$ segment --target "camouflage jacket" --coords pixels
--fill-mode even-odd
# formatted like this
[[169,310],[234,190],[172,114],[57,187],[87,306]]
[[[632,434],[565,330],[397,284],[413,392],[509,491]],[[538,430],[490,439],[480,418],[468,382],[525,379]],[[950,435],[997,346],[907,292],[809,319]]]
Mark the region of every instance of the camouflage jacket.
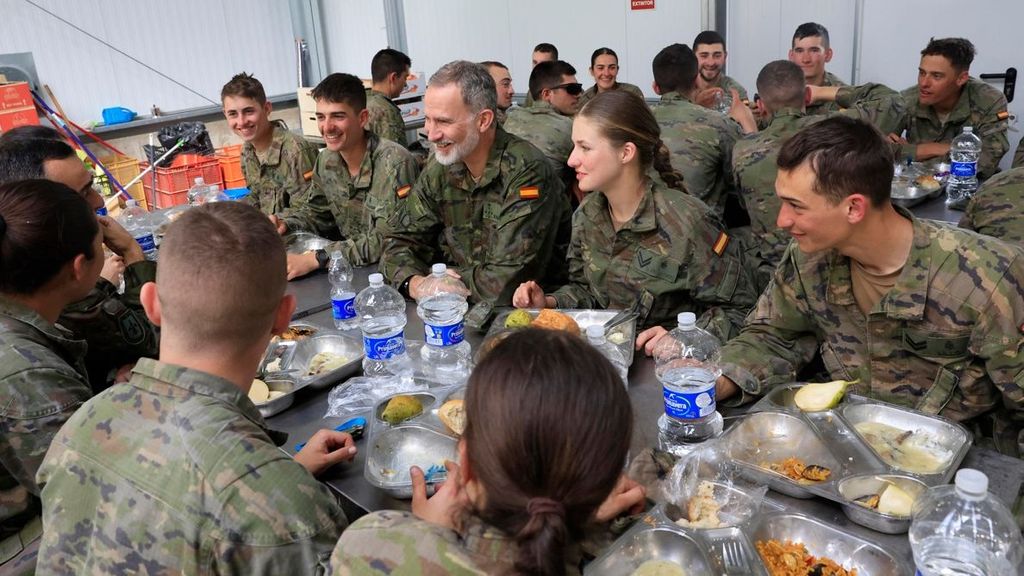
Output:
[[[841,107],[841,103],[837,101],[828,101],[815,103],[806,107],[806,114],[811,115],[827,114],[838,111]],[[848,86],[845,82],[835,75],[830,72],[826,71],[823,82],[820,86]]]
[[530,108],[518,107],[510,108],[503,126],[506,132],[519,137],[533,144],[549,159],[556,173],[561,173],[565,167],[573,148],[572,137],[572,118],[560,114],[546,101],[535,102]]
[[116,574],[140,572],[168,574],[312,574],[326,570],[332,549],[346,521],[334,497],[299,464],[275,446],[284,441],[284,435],[267,429],[262,417],[243,391],[230,382],[201,372],[145,359],[137,364],[131,382],[110,388],[88,402],[62,428],[36,477],[42,489],[45,530],[40,548],[38,574]]
[[974,132],[982,141],[982,149],[977,168],[979,177],[988,178],[997,172],[999,162],[1009,149],[1007,133],[1007,102],[1002,92],[977,79],[972,77],[962,89],[959,99],[944,123],[931,106],[921,106],[919,100],[919,90],[916,85],[903,91],[906,109],[906,115],[897,133],[904,131],[907,142],[901,152],[904,157],[914,157],[917,144],[932,142],[950,142],[961,133],[964,126],[971,126]]
[[[14,536],[40,513],[40,492],[35,480],[36,473],[55,435],[72,414],[92,396],[83,361],[86,343],[73,339],[60,328],[49,323],[34,311],[16,302],[0,297],[0,463],[0,541]],[[0,558],[0,572],[6,573],[9,567],[6,563],[22,551],[4,546]]]
[[141,357],[156,357],[158,353],[159,330],[152,325],[146,316],[140,301],[141,288],[146,282],[155,282],[156,262],[142,261],[126,267],[124,274],[125,294],[119,294],[116,287],[102,277],[86,298],[71,304],[62,311],[57,323],[71,332],[74,338],[85,340],[88,345],[85,357],[85,367],[95,393],[101,391],[111,384],[114,372],[123,365],[133,363]]
[[1000,239],[1024,248],[1024,189],[1024,166],[997,174],[982,184],[968,204],[964,215],[959,224],[960,227]]
[[328,247],[327,251],[340,250],[348,262],[355,266],[364,266],[376,263],[380,257],[383,235],[389,215],[393,212],[399,190],[411,188],[418,174],[418,165],[408,150],[398,144],[366,131],[367,147],[359,167],[359,173],[354,179],[340,153],[325,149],[320,152],[314,172],[312,185],[307,194],[297,199],[285,220],[290,231],[303,230],[315,232],[326,238],[344,238]]
[[635,215],[616,232],[613,227],[606,197],[602,192],[587,194],[573,218],[572,240],[568,254],[570,282],[552,294],[559,308],[604,308],[627,309],[639,300],[639,326],[674,326],[679,312],[692,311],[698,315],[700,325],[724,341],[737,334],[758,296],[751,269],[745,265],[739,242],[731,242],[708,207],[692,196],[657,183],[648,183]]
[[542,153],[529,143],[498,128],[482,178],[476,183],[462,161],[447,168],[432,158],[411,191],[403,199],[400,194],[397,207],[389,222],[389,233],[385,239],[381,267],[386,278],[396,286],[412,275],[425,275],[433,262],[444,262],[457,269],[472,294],[472,299],[498,305],[510,305],[512,293],[525,280],[536,279],[550,286],[560,286],[565,280],[565,255],[571,233],[571,213],[563,185]]
[[[418,519],[409,512],[379,511],[364,516],[355,522],[342,534],[331,559],[332,572],[334,576],[386,574],[417,576],[479,576],[510,573],[515,561],[516,545],[501,532],[472,517],[468,517],[461,533]],[[579,574],[580,553],[576,547],[569,547],[565,574],[570,575]]]
[[367,89],[367,99],[368,121],[366,128],[381,138],[395,142],[404,147],[408,146],[405,123],[399,109],[388,97],[381,93],[371,89]]
[[244,144],[241,156],[241,164],[250,194],[243,198],[245,202],[256,207],[266,214],[280,214],[290,206],[292,199],[306,191],[317,153],[317,147],[300,136],[292,133],[277,124],[273,125],[273,141],[261,159],[251,142]]
[[1012,161],[1012,168],[1024,167],[1024,137],[1023,136],[1021,140],[1018,144]]
[[1024,302],[1024,254],[1003,242],[962,230],[945,223],[915,219],[902,208],[900,213],[913,222],[914,240],[908,259],[896,284],[866,316],[860,310],[853,296],[849,259],[833,250],[804,255],[794,243],[788,248],[769,288],[763,293],[741,334],[723,347],[723,372],[747,394],[762,394],[775,386],[793,381],[818,348],[832,379],[861,380],[851,392],[961,421],[988,422],[1000,451],[1013,454],[1018,450],[1018,432],[1024,422]]
[[733,190],[732,163],[733,146],[741,136],[739,126],[724,115],[691,102],[676,92],[661,95],[660,102],[652,106],[652,111],[661,129],[661,138],[671,153],[672,166],[683,174],[686,191],[705,202],[719,217],[723,216],[727,195]]
[[[577,110],[581,109],[587,102],[597,95],[597,85],[595,84],[582,93],[579,99]],[[615,89],[621,89],[634,94],[644,100],[645,97],[641,89],[635,85],[623,82],[617,82]]]

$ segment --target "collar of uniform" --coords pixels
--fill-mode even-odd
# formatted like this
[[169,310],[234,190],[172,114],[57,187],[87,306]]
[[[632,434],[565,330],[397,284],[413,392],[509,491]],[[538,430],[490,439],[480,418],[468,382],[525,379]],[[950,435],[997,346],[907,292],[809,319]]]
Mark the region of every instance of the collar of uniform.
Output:
[[672,91],[661,95],[660,100],[660,104],[667,104],[669,103],[676,104],[684,102],[689,103],[693,103],[690,99],[676,91]]
[[61,326],[52,324],[45,319],[34,310],[23,305],[13,300],[0,296],[0,316],[33,328],[41,333],[48,339],[64,349],[73,357],[82,357],[86,352],[86,341],[74,339],[70,333]]
[[280,126],[277,122],[272,121],[273,137],[270,145],[266,153],[265,157],[261,159],[255,148],[250,142],[246,142],[243,147],[243,151],[247,151],[253,155],[262,166],[275,166],[280,163],[281,152],[287,135],[285,129]]
[[463,519],[463,525],[459,535],[463,543],[464,548],[472,555],[485,558],[498,563],[503,560],[510,561],[515,547],[514,543],[501,531],[487,524],[475,514],[466,514]]
[[[957,102],[951,110],[949,115],[946,119],[945,123],[957,123],[967,120],[970,116],[970,92],[971,83],[974,79],[970,78],[967,84],[962,88],[959,96]],[[943,122],[940,118],[934,107],[930,105],[924,106],[920,105],[920,92],[918,88],[914,87],[914,93],[915,99],[914,103],[915,109],[914,114],[916,117],[926,119],[938,126],[942,126]]]
[[395,109],[400,110],[398,106],[392,101],[392,99],[385,94],[371,88],[367,89],[367,97],[378,97]]
[[536,114],[556,114],[560,115],[551,105],[549,102],[542,100],[535,100],[530,107],[517,107],[516,109],[527,113]]
[[806,116],[806,112],[792,107],[784,107],[772,113],[768,124],[769,128],[773,124],[777,122],[781,123],[786,122],[787,119],[798,119]]
[[847,84],[837,76],[830,72],[826,71],[823,80],[823,86],[844,86]]
[[[648,179],[645,185],[644,192],[633,217],[620,228],[618,232],[629,231],[635,233],[646,233],[657,229],[657,210],[653,180]],[[609,210],[608,199],[602,191],[597,194],[593,194],[594,198],[581,207],[590,221],[596,223],[607,230],[610,237],[616,234]]]
[[486,186],[497,177],[500,172],[501,160],[512,138],[501,126],[496,126],[495,138],[488,156],[484,172],[479,182],[474,182],[464,162],[459,162],[448,169],[449,182],[453,185],[465,190],[469,191]]

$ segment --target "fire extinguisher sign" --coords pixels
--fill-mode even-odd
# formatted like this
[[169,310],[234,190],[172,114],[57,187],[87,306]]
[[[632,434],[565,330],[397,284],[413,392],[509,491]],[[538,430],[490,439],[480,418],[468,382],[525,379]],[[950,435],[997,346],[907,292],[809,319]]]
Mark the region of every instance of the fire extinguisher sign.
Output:
[[629,0],[631,9],[635,11],[636,10],[651,10],[655,9],[655,0]]

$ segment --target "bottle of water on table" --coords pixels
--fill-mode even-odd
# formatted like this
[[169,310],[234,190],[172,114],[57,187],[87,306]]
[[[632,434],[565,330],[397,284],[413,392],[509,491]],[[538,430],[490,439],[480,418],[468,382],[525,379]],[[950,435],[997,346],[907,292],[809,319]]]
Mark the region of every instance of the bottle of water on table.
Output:
[[127,232],[133,237],[143,250],[144,257],[148,260],[153,261],[157,260],[157,251],[154,234],[149,215],[146,210],[139,206],[135,200],[128,200],[121,217],[120,222]]
[[721,374],[720,361],[720,343],[715,336],[696,326],[696,315],[690,311],[678,314],[678,327],[663,337],[654,350],[656,376],[662,385],[665,411],[658,420],[660,448],[681,456],[691,449],[692,445],[708,439],[720,433],[723,428],[723,419],[716,409],[715,382]]
[[194,184],[188,191],[186,197],[188,204],[194,206],[202,204],[206,195],[210,188],[206,185],[203,177],[196,177],[194,180]]
[[947,186],[947,194],[946,205],[950,208],[963,210],[978,188],[977,165],[980,156],[982,144],[980,138],[974,134],[971,126],[964,126],[962,133],[953,139],[950,149],[951,166]]
[[398,291],[384,284],[382,274],[374,273],[369,276],[369,286],[360,292],[356,297],[355,305],[362,330],[365,356],[362,363],[364,375],[369,377],[380,376],[412,376],[412,367],[406,352],[404,329],[406,323],[405,300]]
[[351,285],[352,269],[340,251],[334,251],[331,255],[328,271],[328,277],[332,288],[331,292],[332,314],[336,328],[343,330],[358,328],[359,322],[355,307],[355,301],[356,295]]
[[628,371],[629,367],[626,361],[625,356],[620,348],[607,340],[606,333],[603,325],[599,324],[595,324],[587,327],[586,332],[586,336],[590,344],[596,348],[613,366],[621,378],[624,384],[628,387]]
[[424,324],[425,344],[421,349],[421,357],[428,373],[441,383],[456,383],[464,381],[468,377],[472,362],[470,344],[464,340],[464,317],[468,309],[466,297],[468,290],[460,280],[448,274],[446,264],[439,263],[432,266],[431,273],[420,285],[417,312]]
[[918,498],[914,505],[911,527],[908,534],[918,574],[922,576],[980,576],[1015,575],[1024,552],[1021,532],[1008,508],[987,490],[988,478],[983,472],[971,469],[961,469],[956,473],[954,485],[935,486]]

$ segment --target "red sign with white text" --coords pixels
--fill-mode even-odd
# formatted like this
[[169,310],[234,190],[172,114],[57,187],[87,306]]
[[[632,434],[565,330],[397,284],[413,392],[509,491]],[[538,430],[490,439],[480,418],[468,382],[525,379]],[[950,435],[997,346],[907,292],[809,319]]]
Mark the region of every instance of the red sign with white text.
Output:
[[630,0],[630,5],[632,10],[651,10],[655,9],[655,0]]

